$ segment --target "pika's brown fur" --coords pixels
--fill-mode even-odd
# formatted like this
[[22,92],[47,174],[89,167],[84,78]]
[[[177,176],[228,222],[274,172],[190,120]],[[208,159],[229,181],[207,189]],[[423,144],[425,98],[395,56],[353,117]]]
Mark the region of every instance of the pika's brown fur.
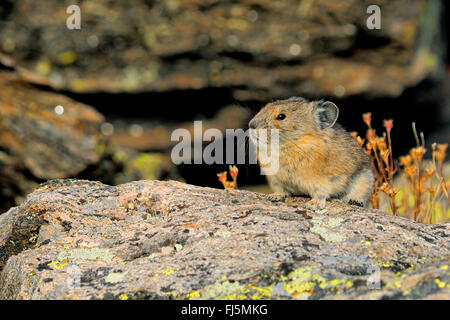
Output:
[[[279,129],[279,169],[275,174],[266,176],[274,193],[269,197],[278,202],[288,196],[309,195],[312,199],[308,202],[307,207],[314,210],[325,208],[327,198],[336,197],[350,203],[365,206],[371,194],[374,180],[370,165],[370,161],[359,145],[336,121],[339,111],[334,103],[326,101],[310,101],[297,97],[269,103],[249,122],[250,129]],[[254,135],[249,135],[256,144]]]

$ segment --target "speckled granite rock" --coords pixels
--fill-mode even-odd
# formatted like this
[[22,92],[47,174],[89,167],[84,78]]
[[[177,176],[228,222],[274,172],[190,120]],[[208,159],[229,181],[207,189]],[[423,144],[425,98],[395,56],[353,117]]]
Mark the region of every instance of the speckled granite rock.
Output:
[[[70,30],[65,27],[67,3],[59,1],[16,0],[0,2],[0,51],[16,59],[18,63],[49,78],[56,87],[78,92],[119,92],[163,91],[217,87],[232,87],[237,100],[257,99],[266,100],[296,94],[319,97],[328,96],[343,97],[358,94],[378,96],[397,96],[405,89],[436,74],[441,69],[441,61],[445,46],[439,33],[441,0],[363,0],[290,0],[280,1],[266,0],[218,1],[180,0],[160,1],[136,0],[131,6],[127,0],[84,0],[81,4],[81,30]],[[382,13],[381,30],[369,30],[366,25],[368,5],[379,4]]]
[[[0,299],[216,299],[223,298],[252,299],[429,298],[449,299],[450,261],[449,224],[423,225],[387,214],[345,205],[339,201],[331,201],[326,211],[314,212],[304,209],[305,198],[288,199],[286,203],[270,203],[263,195],[246,191],[209,189],[177,182],[139,181],[112,187],[100,183],[76,180],[54,180],[42,185],[21,205],[0,216]],[[370,277],[375,280],[379,274],[380,289],[369,289],[367,282]]]

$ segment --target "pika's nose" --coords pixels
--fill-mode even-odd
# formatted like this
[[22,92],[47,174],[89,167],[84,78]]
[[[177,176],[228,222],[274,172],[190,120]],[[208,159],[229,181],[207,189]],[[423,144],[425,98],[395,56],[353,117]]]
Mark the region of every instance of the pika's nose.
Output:
[[255,120],[256,119],[252,119],[249,123],[248,126],[249,124],[249,128],[254,129],[256,129],[257,123]]

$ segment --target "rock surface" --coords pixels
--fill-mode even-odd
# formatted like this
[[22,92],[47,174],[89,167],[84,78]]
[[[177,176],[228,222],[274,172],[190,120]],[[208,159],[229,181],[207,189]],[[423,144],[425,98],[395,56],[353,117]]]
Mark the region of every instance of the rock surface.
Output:
[[55,93],[47,88],[33,86],[17,73],[6,71],[0,71],[0,209],[5,210],[21,202],[23,196],[29,193],[37,186],[37,182],[49,179],[72,177],[100,160],[100,153],[98,149],[101,140],[98,128],[103,120],[103,116],[90,107],[75,101],[63,95]]
[[103,120],[103,116],[90,107],[75,101],[63,95],[38,89],[19,80],[12,72],[0,72],[0,148],[23,161],[23,165],[36,177],[40,179],[49,179],[72,176],[79,173],[89,165],[98,162],[100,156],[96,149],[99,143],[99,127]]
[[[290,198],[284,203],[270,203],[263,195],[246,191],[203,188],[177,182],[139,181],[113,187],[96,182],[76,180],[53,180],[42,185],[21,205],[0,216],[0,299],[218,299],[222,298],[247,299],[389,299],[430,298],[449,299],[450,261],[450,224],[423,225],[379,211],[373,211],[345,205],[337,200],[331,201],[326,211],[314,212],[304,209],[305,198]],[[371,279],[380,284],[380,289],[370,289],[366,283]]]
[[[22,202],[25,195],[29,193],[41,182],[48,179],[75,177],[79,175],[96,180],[101,178],[103,182],[114,184],[143,179],[156,179],[166,176],[177,179],[177,174],[172,164],[164,160],[164,155],[159,152],[139,152],[133,149],[134,145],[123,143],[123,147],[113,139],[108,139],[100,130],[104,117],[93,108],[50,89],[41,78],[35,78],[16,66],[13,70],[0,71],[0,213]],[[0,58],[0,70],[9,64]],[[165,132],[164,141],[170,140],[170,134]],[[157,135],[153,135],[150,140],[162,140]]]
[[[294,93],[315,97],[331,96],[342,97],[358,94],[377,96],[398,96],[404,89],[434,75],[440,68],[444,46],[439,32],[441,0],[394,0],[353,0],[287,1],[258,0],[229,1],[207,0],[134,1],[131,7],[128,1],[86,0],[81,3],[81,30],[66,29],[67,3],[54,1],[10,0],[0,3],[0,51],[16,59],[18,63],[48,78],[56,87],[78,92],[125,92],[163,91],[217,87],[233,87],[236,100],[267,100]],[[366,25],[368,7],[374,4],[381,6],[381,30],[369,30]]]

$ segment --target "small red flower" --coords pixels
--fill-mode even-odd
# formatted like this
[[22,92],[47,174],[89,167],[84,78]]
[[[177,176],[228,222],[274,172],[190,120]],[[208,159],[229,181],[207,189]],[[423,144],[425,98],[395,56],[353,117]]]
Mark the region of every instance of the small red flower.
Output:
[[237,180],[236,179],[238,175],[238,168],[235,166],[230,165],[229,167],[229,171],[231,176],[233,180]]
[[371,114],[370,112],[368,113],[364,113],[363,116],[363,120],[370,129],[371,125]]
[[368,129],[366,135],[367,138],[370,139],[375,138],[376,136],[375,130],[371,129]]
[[217,174],[218,178],[219,181],[223,183],[226,182],[227,178],[227,173],[225,170],[224,172]]
[[390,132],[393,127],[393,120],[391,119],[387,120],[384,120],[384,126],[386,129],[389,134]]

